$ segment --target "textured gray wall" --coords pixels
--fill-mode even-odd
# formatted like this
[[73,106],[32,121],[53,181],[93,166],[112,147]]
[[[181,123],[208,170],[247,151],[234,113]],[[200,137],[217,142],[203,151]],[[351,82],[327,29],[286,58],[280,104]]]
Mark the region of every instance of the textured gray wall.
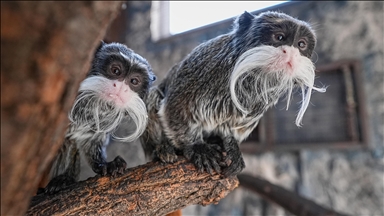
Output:
[[[243,172],[261,176],[288,189],[295,190],[304,196],[333,209],[354,215],[384,215],[384,128],[383,124],[384,114],[384,69],[383,63],[384,19],[383,2],[364,2],[350,1],[328,2],[315,1],[317,2],[293,2],[274,8],[298,18],[308,21],[314,25],[318,39],[318,44],[315,50],[318,55],[317,63],[328,63],[342,59],[358,59],[362,61],[363,79],[369,131],[370,149],[340,150],[303,150],[292,152],[270,152],[257,155],[244,155],[247,167]],[[131,1],[127,3],[126,26],[121,27],[125,32],[125,43],[131,48],[148,59],[159,79],[163,78],[172,65],[179,61],[200,43],[230,30],[232,20],[224,21],[215,25],[158,42],[152,42],[151,37],[150,27],[151,19],[150,14],[151,2]],[[290,215],[281,208],[263,200],[254,194],[239,188],[230,194],[218,204],[204,207],[198,206],[189,206],[183,210],[184,215]],[[139,143],[133,144],[113,144],[109,151],[112,160],[116,153],[122,154],[132,167],[145,162]]]

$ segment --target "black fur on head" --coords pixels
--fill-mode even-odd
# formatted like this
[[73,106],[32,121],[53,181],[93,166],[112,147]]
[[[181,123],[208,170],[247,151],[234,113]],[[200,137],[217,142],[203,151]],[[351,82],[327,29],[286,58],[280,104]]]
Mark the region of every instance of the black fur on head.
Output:
[[[112,80],[123,80],[129,85],[131,89],[137,92],[142,99],[145,95],[149,88],[156,79],[156,78],[148,61],[141,56],[137,54],[131,49],[124,45],[119,43],[106,43],[102,41],[96,50],[94,59],[92,63],[92,67],[87,76],[102,76]],[[138,84],[136,84],[138,80]]]
[[238,16],[234,23],[234,30],[237,36],[237,45],[241,44],[245,44],[248,49],[260,45],[268,45],[277,47],[284,45],[292,46],[298,48],[301,54],[306,57],[310,58],[316,45],[316,37],[312,29],[309,24],[283,13],[274,12],[270,11],[262,13],[257,16],[251,14],[245,11],[242,15]]

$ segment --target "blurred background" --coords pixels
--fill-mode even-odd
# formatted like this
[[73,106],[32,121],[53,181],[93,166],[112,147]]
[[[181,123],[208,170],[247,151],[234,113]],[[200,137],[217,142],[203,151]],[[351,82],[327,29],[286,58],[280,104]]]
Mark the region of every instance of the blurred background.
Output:
[[[352,215],[384,215],[384,128],[383,124],[384,110],[383,26],[384,21],[383,2],[377,1],[311,1],[293,2],[289,1],[271,2],[248,1],[244,4],[236,2],[127,1],[123,6],[119,15],[110,26],[104,39],[107,43],[114,41],[124,43],[149,61],[159,81],[175,63],[179,62],[197,45],[212,38],[230,31],[235,16],[240,15],[245,10],[256,15],[261,12],[271,10],[283,12],[310,23],[316,31],[318,41],[313,60],[317,67],[316,86],[329,86],[326,93],[313,93],[310,105],[304,117],[302,128],[298,128],[294,123],[300,95],[296,95],[288,110],[285,110],[285,101],[281,101],[265,115],[259,125],[248,139],[240,145],[247,166],[243,173],[259,176],[326,207]],[[183,215],[290,215],[284,209],[263,199],[255,193],[249,191],[240,186],[216,205],[202,206],[190,206],[183,209]],[[131,144],[113,142],[108,149],[109,161],[117,155],[122,155],[131,167],[146,163],[139,141]],[[84,164],[82,179],[95,175]]]

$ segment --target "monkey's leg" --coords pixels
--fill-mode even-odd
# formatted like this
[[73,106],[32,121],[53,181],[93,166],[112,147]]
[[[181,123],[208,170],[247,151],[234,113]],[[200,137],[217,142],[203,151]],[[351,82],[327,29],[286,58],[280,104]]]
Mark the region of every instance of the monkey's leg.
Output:
[[[79,152],[75,145],[70,147],[71,148],[67,157],[65,157],[66,160],[70,160],[64,172],[63,173],[58,175],[51,179],[47,186],[43,190],[39,190],[38,194],[39,193],[43,192],[48,193],[54,193],[76,182],[79,176],[80,170],[80,161]],[[66,163],[63,161],[57,161],[57,163]],[[60,155],[58,156],[62,156],[64,155]]]
[[[162,152],[158,151],[164,155],[168,155],[175,154],[174,150],[175,151],[181,150],[182,154],[190,161],[194,164],[199,171],[202,172],[205,170],[212,175],[214,170],[219,174],[221,170],[220,166],[223,165],[223,150],[221,142],[217,143],[213,142],[209,143],[203,140],[200,129],[191,130],[191,129],[187,127],[183,127],[172,130],[168,130],[169,137],[169,141],[165,143],[159,147]],[[170,145],[164,148],[164,144]],[[166,154],[163,153],[166,152]]]
[[245,167],[245,164],[240,150],[238,141],[233,137],[232,136],[228,136],[223,139],[223,145],[226,156],[225,156],[224,160],[227,166],[223,170],[222,174],[226,176],[236,175],[240,173]]
[[168,139],[164,138],[163,138],[161,142],[155,145],[155,157],[159,159],[163,162],[169,163],[173,163],[177,158],[176,152],[174,146],[170,143]]
[[106,161],[106,155],[105,148],[109,143],[109,139],[108,135],[104,134],[95,134],[93,137],[82,145],[81,144],[81,149],[83,153],[91,167],[94,172],[103,176],[108,175],[117,176],[118,174],[122,174],[126,167],[126,162],[118,155],[113,161],[109,162]]
[[[194,119],[190,115],[183,110],[179,110],[183,107],[179,105],[172,105],[172,100],[166,105],[173,109],[165,107],[165,104],[159,111],[159,115],[163,125],[164,133],[169,140],[170,144],[177,150],[181,150],[183,155],[190,161],[195,164],[196,168],[201,172],[205,170],[211,174],[213,174],[213,169],[219,174],[221,170],[220,165],[222,162],[223,150],[220,143],[208,143],[203,140],[203,126],[198,124],[192,127],[190,127],[189,119]],[[180,112],[176,115],[175,115],[176,112]],[[173,103],[176,104],[177,101]]]

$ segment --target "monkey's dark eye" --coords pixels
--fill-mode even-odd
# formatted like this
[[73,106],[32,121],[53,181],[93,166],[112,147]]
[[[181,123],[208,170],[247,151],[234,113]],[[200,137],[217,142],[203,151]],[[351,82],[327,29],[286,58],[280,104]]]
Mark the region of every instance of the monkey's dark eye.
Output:
[[276,34],[275,36],[275,40],[280,41],[281,41],[285,40],[285,36],[282,34]]
[[112,73],[117,76],[121,75],[121,70],[117,67],[112,67],[111,70]]
[[301,40],[298,42],[298,47],[303,50],[307,47],[307,45],[305,41]]
[[132,85],[137,86],[140,82],[141,81],[137,78],[131,78],[130,82],[131,82]]

